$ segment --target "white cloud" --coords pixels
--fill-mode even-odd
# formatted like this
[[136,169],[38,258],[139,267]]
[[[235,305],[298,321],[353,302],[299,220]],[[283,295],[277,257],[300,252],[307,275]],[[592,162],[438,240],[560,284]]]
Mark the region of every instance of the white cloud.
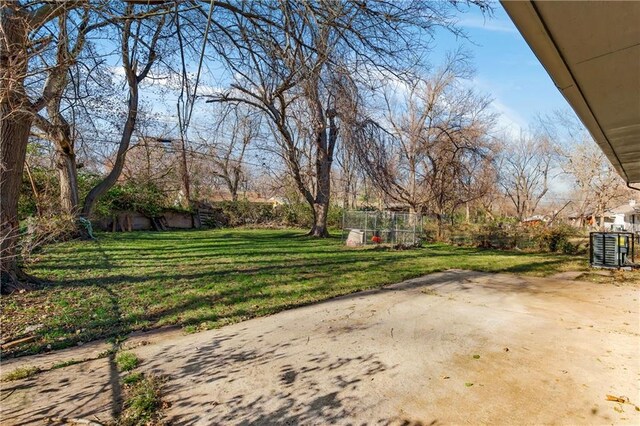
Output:
[[467,28],[478,29],[487,31],[496,32],[517,33],[516,29],[510,21],[502,20],[497,20],[487,19],[481,16],[469,16],[459,21],[458,24],[462,27]]
[[522,131],[526,131],[530,124],[516,111],[497,98],[494,97],[491,107],[498,115],[497,123],[498,127],[497,131],[515,137],[519,136]]

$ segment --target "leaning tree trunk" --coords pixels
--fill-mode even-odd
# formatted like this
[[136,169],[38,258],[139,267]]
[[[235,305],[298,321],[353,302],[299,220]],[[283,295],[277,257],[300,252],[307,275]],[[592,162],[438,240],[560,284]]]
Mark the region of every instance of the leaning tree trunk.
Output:
[[128,113],[115,161],[112,169],[104,179],[90,190],[85,199],[81,214],[82,217],[88,218],[91,216],[100,197],[105,193],[115,184],[123,169],[127,153],[136,123],[138,110],[138,88],[136,83],[130,86]]
[[30,287],[27,277],[20,268],[17,259],[17,247],[19,228],[17,209],[28,140],[32,122],[31,106],[23,85],[27,72],[27,32],[25,20],[4,11],[2,11],[0,34],[0,147],[0,292],[5,293]]
[[[139,104],[139,84],[148,74],[157,57],[155,50],[162,29],[164,25],[166,15],[163,15],[157,26],[151,42],[145,45],[148,49],[148,55],[146,63],[138,75],[137,71],[139,63],[132,58],[137,56],[135,51],[130,53],[131,28],[133,19],[129,18],[124,21],[121,38],[121,49],[122,61],[129,91],[127,118],[123,128],[122,134],[113,168],[103,180],[91,189],[85,198],[81,213],[82,217],[87,218],[91,216],[100,197],[106,193],[117,181],[124,167],[126,156],[137,121]],[[128,3],[125,15],[131,16],[133,9],[133,3]]]

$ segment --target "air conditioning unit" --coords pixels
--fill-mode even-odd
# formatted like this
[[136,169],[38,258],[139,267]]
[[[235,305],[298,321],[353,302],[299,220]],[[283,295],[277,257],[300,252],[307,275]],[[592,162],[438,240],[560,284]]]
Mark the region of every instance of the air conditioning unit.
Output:
[[590,235],[590,262],[592,267],[617,268],[633,266],[635,246],[633,234],[628,232],[592,232]]

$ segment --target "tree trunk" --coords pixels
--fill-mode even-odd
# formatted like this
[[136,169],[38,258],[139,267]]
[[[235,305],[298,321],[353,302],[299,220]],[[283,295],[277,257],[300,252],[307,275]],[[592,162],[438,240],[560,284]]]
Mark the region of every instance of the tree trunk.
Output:
[[100,197],[110,189],[117,181],[122,171],[125,161],[126,155],[135,126],[138,108],[138,92],[136,88],[130,88],[129,109],[129,114],[126,122],[124,128],[119,147],[113,167],[109,174],[99,183],[90,190],[85,199],[82,210],[81,216],[87,218],[91,216]]
[[330,150],[334,143],[337,136],[336,131],[332,126],[329,130],[329,138],[327,138],[326,128],[319,129],[317,136],[316,163],[316,195],[314,201],[311,206],[314,213],[314,224],[308,235],[324,238],[329,236],[327,225],[327,221],[330,201],[331,179],[331,167],[332,159]]
[[442,241],[444,236],[444,221],[443,217],[441,213],[436,213],[437,229],[436,239],[439,241]]
[[189,209],[191,206],[191,190],[186,149],[185,139],[184,135],[181,139],[181,172],[182,178],[183,188],[185,192],[185,198],[183,203],[183,207]]
[[328,211],[329,207],[328,203],[314,203],[313,208],[314,223],[312,228],[308,235],[322,238],[330,236],[327,227],[327,223]]
[[351,189],[350,179],[347,179],[346,183],[345,183],[343,191],[343,201],[342,203],[345,210],[349,209],[350,203],[350,187]]
[[[129,94],[128,111],[127,119],[124,126],[115,161],[112,169],[105,179],[92,188],[85,198],[81,214],[82,217],[89,218],[93,212],[98,199],[112,187],[117,181],[122,171],[125,162],[126,156],[137,120],[139,99],[138,96],[138,78],[134,75],[128,75]],[[125,68],[127,65],[130,67],[124,71],[128,74],[133,74],[130,64],[125,64]]]
[[57,150],[56,155],[56,164],[59,173],[60,193],[60,200],[62,209],[66,214],[75,215],[78,213],[79,200],[77,170],[75,155],[73,152],[65,152],[61,150]]
[[[85,218],[90,217],[99,198],[111,188],[117,181],[122,171],[133,133],[135,129],[138,116],[139,100],[139,84],[148,74],[157,57],[155,50],[161,31],[164,26],[165,17],[164,14],[157,26],[152,39],[148,44],[144,43],[148,50],[147,61],[138,75],[137,71],[139,64],[138,59],[133,59],[138,57],[134,47],[132,53],[130,44],[131,38],[131,27],[133,19],[125,19],[121,37],[121,49],[122,61],[129,91],[127,120],[124,125],[121,138],[113,167],[105,179],[91,189],[85,199],[81,214]],[[125,14],[129,16],[133,13],[133,6],[130,2],[127,6]]]
[[31,113],[15,110],[8,103],[3,102],[2,106],[1,143],[0,141],[2,163],[0,167],[0,259],[0,291],[4,294],[31,287],[26,276],[19,267],[17,260],[17,244],[19,233],[19,225],[17,209],[27,145],[31,126]]
[[233,180],[229,177],[227,176],[226,175],[224,179],[227,185],[227,188],[230,193],[232,202],[237,202],[238,200],[238,192],[239,180],[237,176],[236,175],[235,180]]
[[0,160],[0,292],[6,293],[30,287],[28,277],[20,268],[17,261],[17,244],[19,233],[19,226],[17,210],[28,141],[32,122],[31,106],[23,85],[27,72],[27,30],[25,20],[5,10],[1,14],[0,45]]

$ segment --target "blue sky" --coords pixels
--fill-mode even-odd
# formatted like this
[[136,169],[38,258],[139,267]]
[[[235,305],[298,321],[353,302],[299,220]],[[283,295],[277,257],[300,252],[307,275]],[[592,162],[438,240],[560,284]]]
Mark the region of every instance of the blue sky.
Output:
[[[535,123],[537,115],[551,113],[556,110],[570,108],[548,75],[499,3],[495,3],[493,16],[484,16],[480,10],[474,7],[467,11],[458,13],[458,25],[467,34],[467,38],[455,37],[450,31],[438,30],[435,35],[435,48],[429,61],[435,66],[442,62],[446,53],[463,47],[472,55],[471,62],[476,71],[472,83],[480,93],[489,95],[493,100],[492,108],[500,115],[497,131],[505,130],[507,134],[515,136],[522,130],[528,130],[529,126]],[[163,99],[152,93],[147,93],[143,97],[147,103],[152,104],[152,110],[163,115],[167,123],[175,123],[175,96],[167,93]],[[195,106],[192,124],[206,121],[211,112],[210,106],[199,101]],[[217,88],[221,84],[220,77],[205,72],[201,86],[200,95],[207,89]],[[564,185],[559,184],[554,188],[555,192],[564,192]]]
[[495,14],[491,17],[486,17],[476,8],[459,15],[459,24],[468,36],[468,40],[457,38],[447,31],[439,31],[436,35],[437,46],[432,60],[435,65],[445,52],[453,50],[462,45],[473,54],[472,62],[476,70],[474,81],[476,88],[494,99],[494,109],[502,115],[499,123],[511,132],[518,133],[521,128],[526,130],[529,124],[534,122],[537,114],[546,114],[558,109],[567,109],[568,105],[544,69],[511,21],[501,5],[495,3]]
[[[458,13],[458,25],[468,35],[467,39],[454,36],[450,31],[438,30],[435,35],[435,48],[429,61],[435,66],[442,62],[445,54],[462,46],[472,54],[471,62],[476,71],[472,84],[481,92],[492,97],[494,110],[500,114],[499,127],[513,135],[518,134],[521,129],[525,130],[535,121],[536,115],[550,113],[558,109],[568,109],[568,105],[544,69],[530,49],[500,4],[495,2],[493,16],[484,16],[478,8],[472,7],[467,11]],[[221,84],[220,78],[209,74],[205,71],[201,84],[201,91],[211,85],[215,87]],[[197,103],[193,116],[209,112],[211,108]],[[171,99],[166,109],[170,116],[175,113],[175,100]],[[163,110],[157,98],[152,100],[147,97],[155,105],[155,110]]]

